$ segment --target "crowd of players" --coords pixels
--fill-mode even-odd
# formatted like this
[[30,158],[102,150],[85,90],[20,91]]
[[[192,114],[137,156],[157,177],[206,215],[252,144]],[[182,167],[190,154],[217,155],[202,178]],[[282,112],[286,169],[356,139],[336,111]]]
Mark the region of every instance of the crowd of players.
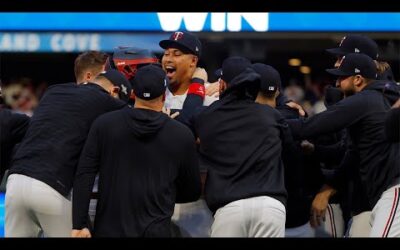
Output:
[[217,72],[218,82],[208,83],[208,73],[197,65],[202,53],[202,44],[194,34],[178,31],[159,43],[164,50],[161,61],[145,48],[120,47],[110,55],[97,51],[90,51],[80,54],[75,61],[76,82],[55,84],[47,88],[39,100],[30,99],[17,106],[31,108],[33,112],[18,112],[4,107],[0,108],[1,176],[6,184],[5,215],[5,237],[370,237],[400,237],[400,152],[399,143],[400,86],[394,79],[389,63],[380,61],[377,43],[365,36],[352,34],[344,37],[337,48],[327,50],[338,59],[327,73],[337,77],[337,82],[325,90],[325,111],[309,117],[302,107],[283,94],[280,74],[274,67],[238,56],[226,58]]

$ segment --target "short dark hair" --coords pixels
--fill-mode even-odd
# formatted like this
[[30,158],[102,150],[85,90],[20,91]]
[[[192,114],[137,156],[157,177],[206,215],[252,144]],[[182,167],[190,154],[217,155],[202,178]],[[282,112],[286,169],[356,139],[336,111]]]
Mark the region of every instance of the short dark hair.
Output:
[[75,59],[74,66],[74,71],[76,79],[78,79],[82,74],[85,70],[91,69],[96,70],[100,72],[105,64],[109,56],[105,53],[98,51],[90,50],[92,51],[87,51],[82,53]]

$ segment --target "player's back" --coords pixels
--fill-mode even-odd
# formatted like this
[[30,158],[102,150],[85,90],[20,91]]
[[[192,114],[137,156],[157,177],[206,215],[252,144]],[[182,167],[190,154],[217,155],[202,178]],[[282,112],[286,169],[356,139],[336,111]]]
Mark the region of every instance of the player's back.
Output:
[[123,107],[125,104],[114,99],[98,85],[90,83],[85,85],[77,85],[73,83],[67,83],[51,86],[46,92],[30,121],[29,127],[24,138],[19,147],[13,160],[10,173],[24,174],[44,182],[51,186],[65,196],[69,193],[72,183],[72,179],[79,156],[89,130],[91,124],[96,117],[103,113]]

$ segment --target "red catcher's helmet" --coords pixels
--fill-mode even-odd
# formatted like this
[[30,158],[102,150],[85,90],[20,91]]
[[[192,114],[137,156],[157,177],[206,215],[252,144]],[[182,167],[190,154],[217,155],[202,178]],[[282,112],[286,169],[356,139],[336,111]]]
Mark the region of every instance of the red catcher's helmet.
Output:
[[114,51],[111,57],[106,64],[106,67],[110,67],[116,69],[125,75],[129,81],[136,73],[137,69],[143,66],[150,64],[155,64],[160,62],[157,57],[147,49],[144,49],[132,47],[117,47]]

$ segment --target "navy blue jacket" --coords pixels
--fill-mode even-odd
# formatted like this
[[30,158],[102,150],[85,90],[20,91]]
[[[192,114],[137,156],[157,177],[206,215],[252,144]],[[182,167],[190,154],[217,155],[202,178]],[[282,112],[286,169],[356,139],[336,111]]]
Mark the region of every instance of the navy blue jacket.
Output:
[[111,97],[103,88],[96,84],[90,83],[83,85],[78,85],[74,83],[66,83],[53,85],[49,87],[42,98],[31,119],[28,129],[24,138],[20,144],[13,160],[10,170],[10,174],[16,173],[26,175],[43,182],[47,184],[67,198],[72,188],[73,179],[80,154],[88,134],[91,125],[95,118],[104,113],[122,108],[126,104],[119,100]]
[[330,106],[327,110],[316,115],[304,121],[298,120],[292,120],[288,121],[292,129],[293,135],[298,138],[308,138],[341,130],[341,129],[348,128],[350,138],[356,149],[360,157],[360,173],[363,183],[365,183],[368,198],[372,207],[376,204],[383,192],[395,183],[393,183],[400,175],[400,151],[399,144],[391,144],[386,141],[384,126],[385,117],[392,104],[399,98],[399,93],[389,87],[386,81],[374,81],[367,86],[360,92],[341,101],[334,105]]
[[215,212],[219,208],[233,201],[259,196],[270,196],[286,204],[287,194],[284,183],[284,171],[281,156],[282,149],[281,136],[281,127],[286,126],[283,118],[278,111],[270,107],[255,103],[253,99],[242,90],[234,90],[241,85],[249,86],[258,81],[259,85],[259,74],[245,72],[234,79],[230,84],[238,87],[231,87],[226,90],[219,100],[213,103],[196,117],[194,121],[196,133],[200,139],[200,160],[202,165],[208,169],[205,187],[205,199],[211,211]]

